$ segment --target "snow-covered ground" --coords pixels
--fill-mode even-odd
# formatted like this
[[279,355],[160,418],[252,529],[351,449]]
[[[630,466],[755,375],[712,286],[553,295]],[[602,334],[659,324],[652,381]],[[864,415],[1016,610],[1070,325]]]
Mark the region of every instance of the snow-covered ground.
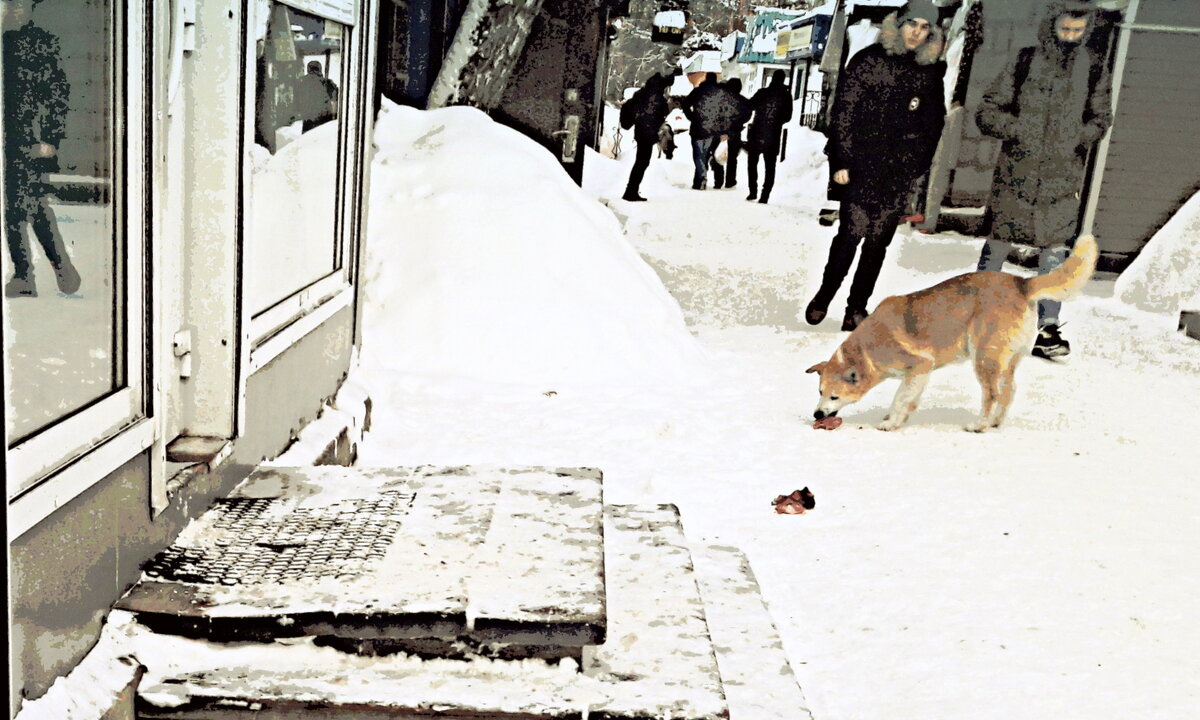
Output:
[[[1064,311],[1074,354],[1062,364],[1028,358],[1018,370],[1018,395],[1004,428],[982,435],[961,431],[979,409],[979,387],[965,364],[938,371],[906,429],[877,432],[895,383],[887,383],[842,414],[847,423],[835,433],[810,429],[818,382],[803,369],[827,357],[840,341],[840,306],[816,329],[797,318],[822,268],[832,230],[816,224],[824,183],[820,136],[794,130],[770,206],[745,202],[745,169],[735,190],[692,192],[689,152],[652,163],[638,204],[619,201],[633,152],[616,161],[591,154],[583,193],[572,187],[543,149],[470,110],[458,108],[427,113],[388,106],[379,125],[371,204],[365,343],[358,377],[375,399],[374,427],[361,449],[361,464],[495,463],[594,466],[604,470],[607,502],[667,502],[679,505],[689,537],[739,546],[749,557],[817,720],[861,718],[1188,718],[1200,707],[1200,625],[1194,613],[1200,592],[1200,472],[1200,344],[1175,332],[1178,308],[1156,300],[1151,313],[1135,278],[1099,278]],[[949,234],[897,236],[874,298],[911,291],[972,268],[982,240]],[[816,494],[816,509],[802,516],[775,515],[770,499],[805,485]],[[1169,243],[1172,266],[1195,267],[1198,243]],[[1142,287],[1178,281],[1189,273],[1159,273]],[[1150,267],[1158,246],[1152,241],[1141,264]]]

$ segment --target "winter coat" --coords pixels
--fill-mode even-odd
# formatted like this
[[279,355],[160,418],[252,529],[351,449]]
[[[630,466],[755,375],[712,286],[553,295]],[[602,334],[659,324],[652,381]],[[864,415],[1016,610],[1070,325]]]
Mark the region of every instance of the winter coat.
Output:
[[1102,61],[1083,43],[1060,44],[1054,30],[1059,11],[1052,6],[1039,31],[1039,45],[1021,50],[988,89],[976,114],[976,122],[983,134],[1003,140],[994,174],[989,207],[992,220],[991,238],[1042,248],[1071,241],[1076,234],[1087,155],[1092,145],[1101,138],[1112,120],[1109,81]]
[[665,96],[665,92],[670,83],[671,77],[655,74],[627,100],[622,109],[622,117],[631,116],[635,142],[654,143],[658,141],[659,132],[669,112],[669,107]]
[[42,180],[43,173],[57,171],[59,166],[57,156],[45,158],[30,158],[27,153],[29,146],[41,142],[51,145],[58,149],[65,135],[65,121],[70,87],[62,67],[59,41],[56,36],[31,23],[20,28],[3,32],[3,82],[5,181],[6,211],[9,215],[8,222],[18,222],[34,213],[47,190]]
[[945,114],[943,84],[946,66],[939,58],[942,46],[941,30],[934,25],[925,43],[914,51],[907,51],[901,38],[895,12],[884,20],[879,41],[854,55],[839,79],[829,131],[827,150],[831,175],[842,169],[848,170],[851,182],[843,188],[843,200],[860,206],[874,214],[900,212],[917,178],[928,171],[942,131]]
[[749,102],[754,116],[747,133],[747,148],[752,151],[774,156],[778,155],[780,149],[782,128],[792,118],[793,110],[792,98],[788,86],[781,84],[773,84],[757,91]]
[[726,86],[705,81],[698,86],[684,99],[683,110],[691,122],[690,135],[695,139],[702,139],[715,136],[739,134],[750,115],[750,108],[748,100]]

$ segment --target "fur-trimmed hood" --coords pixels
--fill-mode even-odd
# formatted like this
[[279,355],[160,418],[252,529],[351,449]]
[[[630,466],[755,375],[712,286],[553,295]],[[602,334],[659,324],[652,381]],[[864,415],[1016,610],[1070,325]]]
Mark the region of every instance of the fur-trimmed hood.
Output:
[[1088,24],[1082,38],[1078,43],[1074,43],[1073,47],[1082,47],[1087,45],[1097,23],[1097,15],[1090,7],[1076,0],[1054,0],[1046,5],[1039,20],[1038,33],[1038,42],[1044,49],[1051,50],[1058,46],[1057,37],[1057,21],[1061,16],[1069,11],[1084,11]]
[[[900,55],[908,52],[900,35],[900,25],[897,12],[892,12],[882,22],[879,38],[879,42],[889,55]],[[939,61],[944,47],[944,39],[942,29],[935,23],[931,23],[929,35],[925,42],[915,50],[916,62],[921,65],[930,65]]]

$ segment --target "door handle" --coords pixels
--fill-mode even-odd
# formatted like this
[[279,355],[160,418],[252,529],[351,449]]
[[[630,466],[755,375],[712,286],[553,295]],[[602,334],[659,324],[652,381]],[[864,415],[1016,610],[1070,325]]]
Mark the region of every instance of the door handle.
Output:
[[560,156],[562,163],[573,163],[576,159],[576,148],[579,134],[580,118],[578,115],[569,115],[564,118],[564,125],[563,129],[551,132],[551,136],[562,136],[563,142]]

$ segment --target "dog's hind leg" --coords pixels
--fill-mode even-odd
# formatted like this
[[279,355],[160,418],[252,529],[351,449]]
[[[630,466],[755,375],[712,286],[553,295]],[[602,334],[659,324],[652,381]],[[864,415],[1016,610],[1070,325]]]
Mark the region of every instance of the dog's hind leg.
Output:
[[925,371],[920,372],[915,371],[904,377],[894,397],[887,416],[879,426],[880,430],[888,431],[897,429],[907,421],[909,415],[916,407],[928,381],[929,372]]
[[1000,426],[1015,394],[1015,370],[1019,356],[1006,350],[1005,355],[999,358],[985,356],[981,354],[976,358],[975,371],[983,392],[983,399],[980,417],[978,421],[969,425],[964,429],[974,432],[982,432]]

